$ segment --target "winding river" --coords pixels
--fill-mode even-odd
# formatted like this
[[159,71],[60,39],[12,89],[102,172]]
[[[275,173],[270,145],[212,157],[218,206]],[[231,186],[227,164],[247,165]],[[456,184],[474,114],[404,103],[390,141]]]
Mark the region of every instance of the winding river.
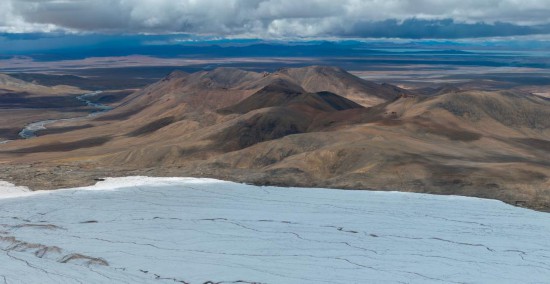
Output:
[[36,137],[36,132],[42,130],[46,129],[46,126],[60,121],[74,121],[89,117],[92,117],[110,110],[112,109],[112,107],[90,101],[89,98],[97,95],[103,92],[101,91],[95,91],[93,92],[84,94],[76,97],[76,99],[83,102],[87,105],[96,109],[95,111],[85,116],[70,118],[45,120],[31,123],[26,126],[19,134],[20,138],[27,139]]

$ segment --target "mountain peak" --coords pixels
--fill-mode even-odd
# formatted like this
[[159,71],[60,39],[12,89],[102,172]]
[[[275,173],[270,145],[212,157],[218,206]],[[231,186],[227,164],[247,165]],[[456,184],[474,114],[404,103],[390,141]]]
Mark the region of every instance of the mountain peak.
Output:
[[179,78],[182,78],[188,76],[189,74],[189,73],[179,70],[175,70],[173,71],[164,78],[167,80]]

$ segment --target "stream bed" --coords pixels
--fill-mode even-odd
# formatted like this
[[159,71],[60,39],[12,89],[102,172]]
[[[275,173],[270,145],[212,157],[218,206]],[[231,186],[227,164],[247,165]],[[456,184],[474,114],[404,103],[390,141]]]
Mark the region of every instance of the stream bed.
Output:
[[19,135],[21,138],[26,139],[32,138],[37,136],[35,132],[46,129],[48,125],[61,121],[74,121],[85,118],[95,116],[101,113],[103,113],[112,109],[112,107],[90,101],[89,98],[96,96],[103,91],[95,91],[93,92],[84,94],[76,97],[76,99],[83,102],[88,106],[92,107],[96,109],[95,111],[87,115],[79,117],[58,119],[52,119],[34,122],[29,124],[23,128]]

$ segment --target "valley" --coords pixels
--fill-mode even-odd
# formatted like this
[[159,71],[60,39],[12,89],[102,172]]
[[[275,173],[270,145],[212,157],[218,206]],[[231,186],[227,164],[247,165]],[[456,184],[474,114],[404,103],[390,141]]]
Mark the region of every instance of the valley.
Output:
[[112,109],[112,107],[98,103],[93,103],[90,99],[102,93],[101,91],[94,91],[96,92],[87,93],[76,97],[76,100],[83,102],[86,106],[96,109],[91,113],[82,117],[78,117],[58,119],[52,119],[34,122],[29,124],[23,128],[19,134],[20,137],[26,139],[36,137],[36,133],[40,131],[42,133],[47,132],[47,125],[62,121],[67,122],[76,120],[101,114]]

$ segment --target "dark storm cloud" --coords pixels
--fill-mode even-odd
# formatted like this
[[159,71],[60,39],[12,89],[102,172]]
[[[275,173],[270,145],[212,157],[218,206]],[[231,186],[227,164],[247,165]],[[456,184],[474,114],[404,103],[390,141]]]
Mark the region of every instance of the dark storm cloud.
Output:
[[355,23],[351,31],[340,33],[344,36],[376,38],[386,37],[393,38],[401,38],[420,39],[424,38],[445,39],[492,37],[517,36],[539,34],[546,34],[550,33],[550,25],[545,25],[523,26],[515,25],[510,23],[496,22],[492,24],[482,23],[458,23],[451,19],[433,20],[407,19],[402,22],[393,19],[377,22],[368,22],[364,21]]
[[0,5],[0,32],[9,33],[43,32],[141,33],[186,33],[221,36],[279,38],[328,36],[339,37],[387,37],[410,38],[457,38],[549,34],[550,6],[548,0],[391,0],[177,0],[1,0]]

